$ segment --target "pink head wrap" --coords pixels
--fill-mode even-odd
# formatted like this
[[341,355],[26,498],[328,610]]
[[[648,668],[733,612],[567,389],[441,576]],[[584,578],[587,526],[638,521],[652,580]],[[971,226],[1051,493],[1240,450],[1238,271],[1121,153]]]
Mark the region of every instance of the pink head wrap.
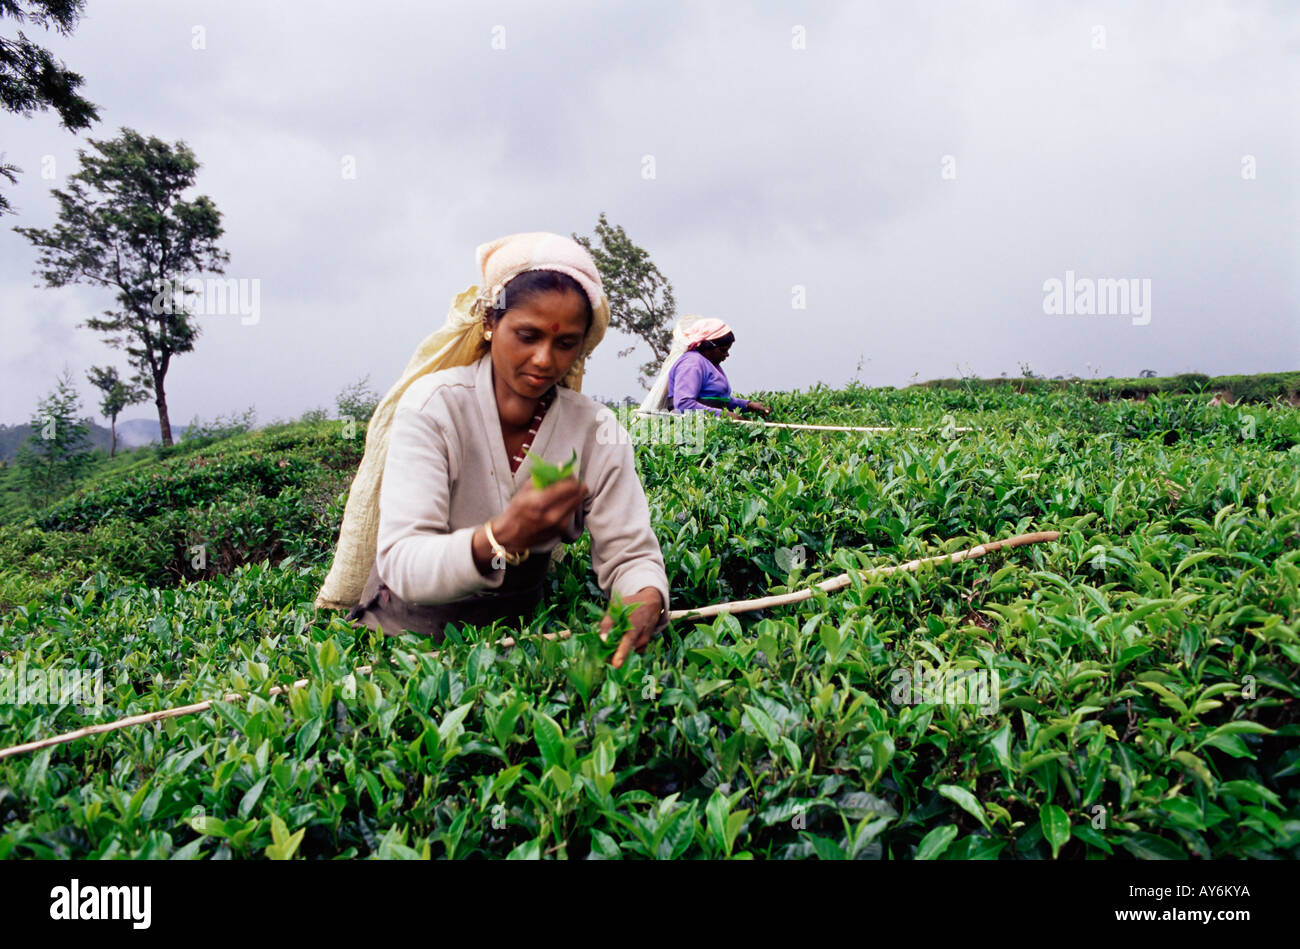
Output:
[[682,334],[688,343],[688,349],[694,349],[702,342],[721,338],[731,333],[731,328],[722,320],[714,318],[704,318],[696,321],[682,330]]

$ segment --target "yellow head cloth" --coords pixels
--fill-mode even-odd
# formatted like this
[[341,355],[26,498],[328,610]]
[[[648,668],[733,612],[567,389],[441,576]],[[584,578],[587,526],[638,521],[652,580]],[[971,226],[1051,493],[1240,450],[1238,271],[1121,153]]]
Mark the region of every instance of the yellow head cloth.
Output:
[[584,339],[583,353],[559,384],[580,393],[586,359],[605,335],[610,320],[609,307],[594,261],[580,244],[558,235],[537,232],[510,236],[478,247],[477,253],[482,279],[480,285],[467,288],[453,298],[445,323],[419,344],[401,376],[376,407],[367,427],[365,451],[349,492],[333,562],[314,604],[320,608],[349,609],[358,603],[377,556],[380,488],[393,418],[400,399],[412,382],[429,373],[474,363],[490,349],[484,337],[484,312],[512,277],[528,270],[558,270],[576,278],[593,301],[593,320]]

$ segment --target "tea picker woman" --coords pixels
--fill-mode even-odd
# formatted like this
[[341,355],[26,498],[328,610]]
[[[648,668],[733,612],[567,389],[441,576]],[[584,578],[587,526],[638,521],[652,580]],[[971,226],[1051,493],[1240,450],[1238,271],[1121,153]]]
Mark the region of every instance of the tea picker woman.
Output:
[[[636,610],[613,663],[620,666],[630,649],[640,650],[666,625],[669,593],[662,551],[653,532],[629,437],[609,438],[607,425],[618,425],[609,409],[579,394],[585,359],[602,339],[609,321],[608,303],[593,259],[576,241],[550,233],[521,233],[477,247],[481,283],[456,296],[445,325],[420,344],[403,375],[377,407],[366,435],[366,451],[349,495],[334,561],[315,603],[320,607],[346,609],[348,620],[395,635],[404,629],[442,641],[445,623],[485,625],[495,620],[525,620],[541,602],[550,554],[561,543],[591,532],[592,564],[604,594],[617,593]],[[577,474],[538,490],[532,483],[528,452],[559,465],[577,453]],[[613,625],[606,615],[602,635]]]
[[720,365],[729,355],[736,336],[730,327],[720,319],[688,315],[682,317],[674,329],[672,348],[654,385],[641,408],[646,411],[660,411],[670,409],[678,412],[703,411],[735,418],[737,411],[750,411],[770,416],[770,408],[760,402],[736,398],[731,395],[731,385]]

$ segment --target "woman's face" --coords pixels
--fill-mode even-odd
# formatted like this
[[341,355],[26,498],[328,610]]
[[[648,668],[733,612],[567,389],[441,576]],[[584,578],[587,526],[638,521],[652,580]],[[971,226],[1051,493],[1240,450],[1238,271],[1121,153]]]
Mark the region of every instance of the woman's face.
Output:
[[491,356],[497,379],[505,383],[507,388],[523,399],[535,400],[565,376],[581,353],[586,327],[586,302],[574,291],[551,291],[539,294],[507,311],[494,325],[491,343]]
[[718,365],[728,357],[734,339],[722,345],[713,347],[706,350],[702,350],[702,354],[711,362],[715,365]]

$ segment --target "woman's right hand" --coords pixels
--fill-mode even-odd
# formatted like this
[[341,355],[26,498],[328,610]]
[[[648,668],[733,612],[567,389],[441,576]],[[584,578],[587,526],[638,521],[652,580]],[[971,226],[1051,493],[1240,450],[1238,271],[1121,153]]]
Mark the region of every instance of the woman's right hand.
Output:
[[585,499],[587,492],[586,486],[576,478],[570,477],[538,490],[529,478],[522,490],[512,498],[505,512],[492,520],[492,530],[499,543],[510,553],[516,553],[545,543],[563,534],[572,521],[575,512]]

